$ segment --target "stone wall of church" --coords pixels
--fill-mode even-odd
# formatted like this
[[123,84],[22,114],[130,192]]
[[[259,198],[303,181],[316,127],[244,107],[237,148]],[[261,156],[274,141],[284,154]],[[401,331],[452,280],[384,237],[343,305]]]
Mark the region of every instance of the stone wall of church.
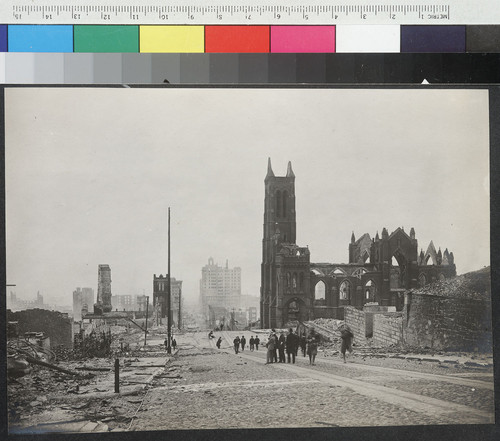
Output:
[[366,341],[366,332],[365,311],[359,310],[352,306],[346,306],[344,309],[344,320],[347,326],[349,326],[353,332],[354,336],[354,341],[361,344]]
[[403,312],[394,312],[392,313],[382,313],[373,315],[373,344],[379,346],[387,346],[398,345],[402,342],[403,336],[403,332],[402,328],[403,324]]

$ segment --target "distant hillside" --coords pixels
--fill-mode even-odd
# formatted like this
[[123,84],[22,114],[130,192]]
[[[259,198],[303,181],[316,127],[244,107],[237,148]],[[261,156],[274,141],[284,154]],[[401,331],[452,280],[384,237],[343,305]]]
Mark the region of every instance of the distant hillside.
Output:
[[443,281],[435,282],[418,289],[412,289],[411,292],[415,293],[457,298],[464,298],[480,300],[491,300],[491,275],[490,266],[480,270],[457,276]]

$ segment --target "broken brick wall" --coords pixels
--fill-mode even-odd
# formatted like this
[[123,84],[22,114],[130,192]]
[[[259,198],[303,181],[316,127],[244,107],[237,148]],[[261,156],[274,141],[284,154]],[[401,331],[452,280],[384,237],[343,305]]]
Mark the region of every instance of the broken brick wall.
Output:
[[22,339],[25,332],[42,332],[50,338],[50,346],[53,349],[61,345],[68,349],[73,349],[73,320],[66,315],[57,311],[52,311],[41,309],[30,309],[14,312],[7,310],[7,321],[18,321],[19,334]]
[[350,327],[354,334],[354,341],[360,343],[364,342],[366,339],[366,331],[365,314],[363,311],[359,310],[352,306],[346,306],[344,309],[344,320],[346,325]]
[[404,310],[404,337],[406,345],[439,349],[471,351],[477,350],[484,351],[492,351],[491,301],[484,299],[454,298],[437,296],[426,294],[410,293]]
[[400,312],[395,312],[391,313],[383,313],[373,314],[373,338],[372,342],[376,345],[383,346],[399,345],[401,343],[403,336],[402,328],[403,320],[403,314]]

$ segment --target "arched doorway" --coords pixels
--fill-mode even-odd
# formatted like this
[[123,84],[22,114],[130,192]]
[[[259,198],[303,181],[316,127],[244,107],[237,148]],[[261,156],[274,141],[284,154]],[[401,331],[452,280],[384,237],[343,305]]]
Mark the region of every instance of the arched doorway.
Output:
[[404,255],[397,249],[391,258],[390,279],[390,290],[396,290],[405,289],[407,286],[407,261]]
[[307,308],[303,300],[299,298],[293,298],[285,304],[283,311],[283,326],[290,325],[295,322],[304,321],[308,320]]

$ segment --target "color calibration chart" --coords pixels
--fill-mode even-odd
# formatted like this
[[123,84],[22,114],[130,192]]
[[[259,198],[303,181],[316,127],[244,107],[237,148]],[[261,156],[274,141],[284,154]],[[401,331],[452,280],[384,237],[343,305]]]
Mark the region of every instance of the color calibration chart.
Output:
[[[332,2],[318,0],[249,2],[188,0],[184,1],[132,0],[128,1],[68,0],[1,0],[0,8],[0,83],[129,83],[274,82],[310,82],[361,81],[355,65],[367,62],[366,56],[373,55],[372,60],[383,64],[383,73],[378,69],[376,80],[387,80],[386,65],[391,63],[391,54],[410,55],[413,61],[424,60],[420,54],[440,56],[444,54],[470,54],[468,59],[471,64],[486,63],[490,69],[499,59],[491,54],[500,53],[500,6],[497,0],[450,0],[441,3],[417,2],[358,2],[351,0]],[[418,81],[411,72],[406,72],[409,82]],[[497,77],[490,75],[486,81],[494,81]]]

